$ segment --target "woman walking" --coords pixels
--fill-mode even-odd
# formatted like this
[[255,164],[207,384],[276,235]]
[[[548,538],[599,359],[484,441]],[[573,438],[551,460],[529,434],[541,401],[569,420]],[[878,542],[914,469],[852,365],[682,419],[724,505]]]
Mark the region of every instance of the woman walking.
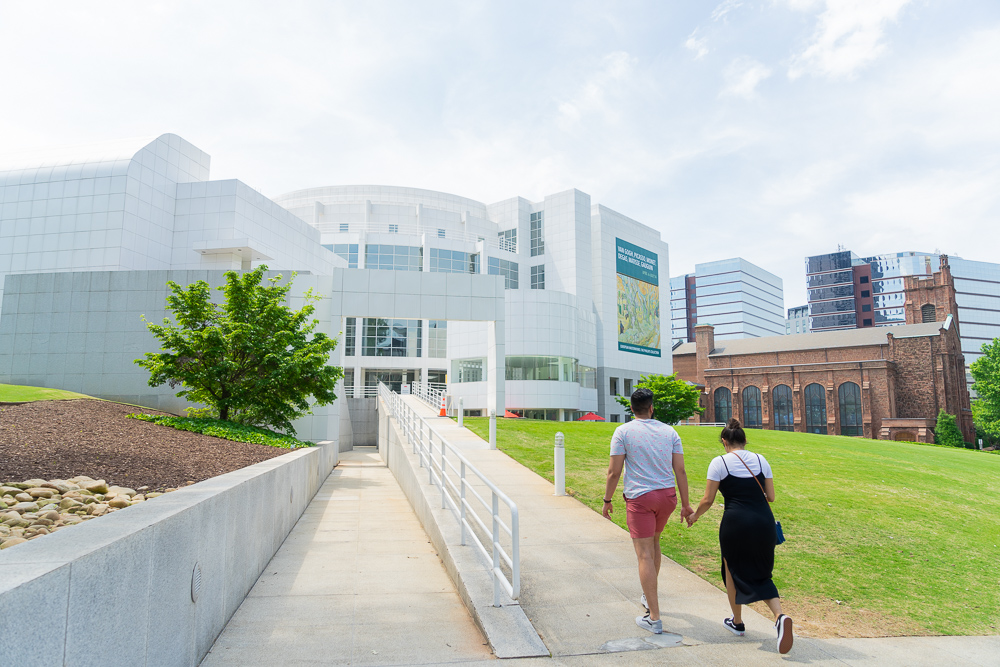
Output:
[[775,498],[772,470],[764,457],[746,450],[746,435],[738,420],[731,419],[720,435],[726,453],[713,459],[708,469],[706,493],[693,514],[687,517],[689,528],[712,507],[717,492],[722,491],[726,507],[718,530],[722,556],[722,574],[733,616],[724,620],[724,625],[736,635],[743,636],[746,630],[742,620],[742,606],[763,599],[774,615],[779,653],[786,654],[793,644],[792,619],[782,612],[778,592],[772,580],[776,539],[775,520],[769,505]]

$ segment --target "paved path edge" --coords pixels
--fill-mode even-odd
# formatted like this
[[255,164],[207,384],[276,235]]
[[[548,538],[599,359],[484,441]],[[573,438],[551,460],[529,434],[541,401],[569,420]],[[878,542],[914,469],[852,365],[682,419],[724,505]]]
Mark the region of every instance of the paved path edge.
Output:
[[491,579],[480,554],[472,546],[460,546],[460,530],[450,511],[440,509],[440,492],[426,481],[427,471],[419,467],[419,461],[393,419],[389,418],[389,410],[380,398],[378,402],[379,438],[378,449],[403,491],[440,557],[461,598],[495,654],[499,658],[549,657],[550,653],[519,604],[506,597],[506,603],[500,607],[493,607],[493,589]]

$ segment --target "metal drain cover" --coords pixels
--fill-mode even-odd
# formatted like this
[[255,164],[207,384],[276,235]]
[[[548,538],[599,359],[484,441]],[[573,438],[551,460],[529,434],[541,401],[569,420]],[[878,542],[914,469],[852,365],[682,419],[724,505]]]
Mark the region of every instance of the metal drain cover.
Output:
[[196,562],[193,569],[191,584],[191,596],[192,602],[197,603],[202,587],[202,571],[199,563]]

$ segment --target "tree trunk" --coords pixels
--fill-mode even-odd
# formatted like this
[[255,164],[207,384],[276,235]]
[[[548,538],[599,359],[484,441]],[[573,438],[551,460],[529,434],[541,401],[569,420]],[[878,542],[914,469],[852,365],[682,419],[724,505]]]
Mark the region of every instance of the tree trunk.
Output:
[[219,408],[219,420],[228,420],[229,407],[228,405],[224,405]]

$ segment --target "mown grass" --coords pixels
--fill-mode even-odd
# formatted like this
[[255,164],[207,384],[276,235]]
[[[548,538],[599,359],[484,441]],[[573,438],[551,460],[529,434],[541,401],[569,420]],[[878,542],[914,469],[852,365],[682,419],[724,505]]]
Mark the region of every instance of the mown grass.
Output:
[[[773,466],[777,498],[773,507],[788,540],[776,550],[775,582],[783,596],[799,613],[826,623],[855,624],[840,634],[859,636],[885,634],[996,634],[1000,619],[1000,515],[995,507],[1000,487],[1000,459],[975,451],[845,437],[765,431],[748,431],[749,449],[763,454]],[[553,438],[556,430],[565,433],[567,491],[596,511],[600,511],[613,424],[502,419],[498,421],[498,448],[549,480],[553,478]],[[722,514],[721,506],[710,511],[690,530],[673,519],[664,531],[661,546],[664,554],[720,587],[717,527]],[[682,437],[693,505],[703,496],[708,463],[723,451],[718,442],[719,428],[677,427]],[[488,419],[468,418],[465,424],[484,439],[488,434]],[[619,489],[615,502],[615,522],[624,526],[625,512]]]
[[238,442],[260,444],[275,447],[291,449],[314,446],[313,444],[265,429],[215,419],[203,418],[192,418],[134,413],[126,417],[157,424],[181,430],[203,434]]
[[0,402],[31,402],[45,400],[93,399],[93,397],[84,394],[56,389],[18,385],[0,384]]

